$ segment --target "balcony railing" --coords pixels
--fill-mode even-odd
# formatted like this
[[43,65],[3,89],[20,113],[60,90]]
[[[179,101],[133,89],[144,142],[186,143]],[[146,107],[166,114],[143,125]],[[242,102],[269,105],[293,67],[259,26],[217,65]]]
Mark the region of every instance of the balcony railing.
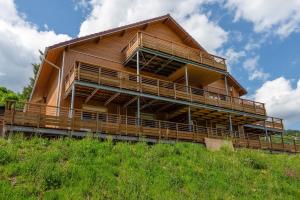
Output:
[[225,59],[199,50],[199,49],[192,48],[175,42],[166,40],[152,35],[148,33],[142,32],[138,32],[130,41],[123,51],[124,51],[125,55],[125,61],[134,53],[137,48],[143,47],[156,50],[165,53],[199,63],[207,65],[223,70],[227,70]]
[[103,133],[114,135],[133,136],[147,138],[151,138],[167,140],[188,141],[192,142],[203,143],[205,137],[212,138],[227,139],[231,140],[236,147],[242,147],[273,150],[295,152],[300,152],[300,141],[295,138],[290,138],[277,135],[263,137],[260,135],[250,134],[242,135],[238,132],[231,132],[225,129],[222,129],[177,123],[168,121],[141,119],[131,116],[113,114],[80,109],[71,110],[66,107],[61,107],[49,106],[42,104],[11,102],[6,105],[4,117],[4,125],[10,127],[17,126],[26,127],[30,127],[37,131],[42,128],[58,130],[65,130],[71,133],[75,131],[88,132],[96,134]]
[[225,95],[198,88],[180,84],[145,76],[138,76],[135,74],[111,69],[103,67],[90,65],[82,63],[76,63],[75,67],[71,69],[71,70],[66,77],[65,81],[66,85],[66,92],[73,81],[73,80],[77,80],[102,85],[114,87],[133,91],[177,100],[181,100],[189,102],[198,103],[236,110],[255,114],[262,115],[266,115],[264,104],[250,100],[243,99]]
[[283,128],[283,120],[279,118],[272,117],[268,117],[265,121],[260,121],[253,124],[254,125],[260,126],[268,128],[275,129],[283,130],[284,126]]

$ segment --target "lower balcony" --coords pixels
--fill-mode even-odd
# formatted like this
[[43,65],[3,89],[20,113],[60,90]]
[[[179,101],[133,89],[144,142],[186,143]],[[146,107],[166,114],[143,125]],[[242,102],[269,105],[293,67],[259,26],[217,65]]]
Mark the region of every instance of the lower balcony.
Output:
[[243,147],[281,151],[300,152],[300,141],[295,139],[287,138],[280,135],[259,136],[255,135],[243,134],[239,132],[231,132],[225,129],[213,128],[159,120],[139,119],[133,116],[121,115],[99,112],[94,112],[89,110],[79,109],[70,110],[68,107],[61,107],[47,106],[42,104],[24,103],[9,102],[6,106],[4,117],[4,126],[7,131],[28,131],[44,133],[48,132],[58,136],[62,131],[70,135],[78,131],[83,136],[89,133],[93,133],[94,135],[101,134],[136,137],[137,138],[145,138],[158,140],[181,141],[186,141],[199,143],[203,143],[205,138],[212,138],[227,139],[231,140],[236,147]]

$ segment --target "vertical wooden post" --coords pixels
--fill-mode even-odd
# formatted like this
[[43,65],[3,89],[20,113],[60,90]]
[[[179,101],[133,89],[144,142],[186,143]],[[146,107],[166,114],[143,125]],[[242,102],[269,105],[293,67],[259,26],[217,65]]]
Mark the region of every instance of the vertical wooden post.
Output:
[[78,80],[80,80],[80,73],[81,63],[79,63],[78,66]]
[[283,134],[281,131],[281,137],[282,145],[283,151],[285,147],[284,143]]
[[272,153],[273,148],[272,137],[272,135],[269,136],[270,140],[270,150]]
[[98,72],[98,83],[100,86],[101,82],[101,67],[99,67]]
[[[138,96],[137,101],[137,122],[139,133],[140,135],[140,96]],[[140,82],[140,70],[139,66],[140,68],[139,63],[139,52],[138,50],[136,54],[137,54],[136,72],[137,78],[137,83],[139,86]]]
[[178,141],[178,124],[176,122],[176,141]]
[[98,134],[99,124],[99,114],[97,111],[96,116],[96,132],[95,130],[96,134]]
[[296,139],[294,137],[293,141],[295,153],[297,152]]
[[192,125],[193,135],[193,141],[194,143],[196,139],[195,126],[195,125]]
[[262,149],[262,146],[260,136],[258,136],[259,141],[260,149]]
[[157,80],[157,91],[159,97],[160,95],[160,83],[158,78]]
[[159,119],[159,125],[158,123],[159,127],[159,141],[161,138],[161,121]]
[[173,85],[174,95],[175,100],[177,98],[176,95],[176,83],[174,83]]

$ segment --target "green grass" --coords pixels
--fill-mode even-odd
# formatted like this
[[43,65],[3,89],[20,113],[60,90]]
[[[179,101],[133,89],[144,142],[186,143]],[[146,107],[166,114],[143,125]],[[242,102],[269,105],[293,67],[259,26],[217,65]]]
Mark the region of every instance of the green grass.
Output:
[[27,139],[18,137],[8,140],[0,139],[0,199],[123,199],[233,199],[300,199],[300,155],[274,154],[252,150],[238,150],[234,152],[224,149],[218,152],[207,151],[202,145],[185,143],[148,145],[144,143],[138,143],[132,144],[123,142],[113,143],[111,141],[101,142],[91,139],[78,140],[66,139],[50,140],[37,138]]

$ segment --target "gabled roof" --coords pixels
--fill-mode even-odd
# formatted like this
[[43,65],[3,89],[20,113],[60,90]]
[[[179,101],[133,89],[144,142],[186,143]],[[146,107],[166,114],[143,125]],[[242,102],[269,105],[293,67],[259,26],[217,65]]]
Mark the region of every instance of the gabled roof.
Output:
[[47,51],[63,47],[68,47],[69,45],[73,45],[77,43],[86,42],[100,37],[106,35],[108,35],[124,31],[125,30],[144,26],[145,25],[156,22],[166,22],[164,23],[174,28],[175,28],[177,33],[181,36],[184,41],[188,41],[194,48],[198,48],[204,51],[206,50],[189,34],[189,33],[185,31],[183,27],[178,24],[171,16],[170,14],[167,14],[162,16],[146,20],[141,21],[127,25],[122,26],[104,31],[76,38],[70,40],[55,44],[51,46],[47,47]]
[[232,84],[239,88],[239,92],[240,96],[246,95],[247,94],[247,90],[233,77],[229,72],[228,75],[228,79],[229,77],[228,81],[232,83],[230,84]]

